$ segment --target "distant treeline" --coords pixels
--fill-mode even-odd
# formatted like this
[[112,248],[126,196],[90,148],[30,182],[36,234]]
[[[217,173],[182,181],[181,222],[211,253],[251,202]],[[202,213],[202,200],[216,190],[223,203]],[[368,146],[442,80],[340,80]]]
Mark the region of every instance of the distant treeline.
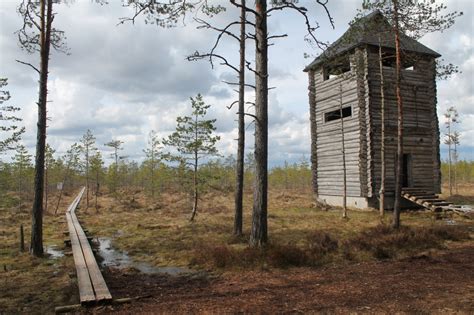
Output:
[[[145,160],[141,163],[124,159],[119,161],[117,166],[113,163],[106,167],[101,167],[91,177],[91,186],[95,187],[98,183],[101,192],[119,189],[142,189],[146,192],[157,191],[155,192],[176,191],[186,192],[190,189],[191,179],[190,169],[182,165],[171,165],[161,162],[156,164],[154,179],[152,180],[149,166],[150,160]],[[26,195],[31,195],[33,191],[33,182],[34,170],[31,156],[23,155],[9,162],[0,162],[0,193],[11,191],[19,192]],[[287,163],[269,170],[269,183],[270,189],[299,190],[309,191],[311,187],[311,175],[310,164],[305,158],[296,163]],[[225,158],[213,159],[202,165],[199,171],[202,179],[201,184],[203,190],[215,190],[232,193],[235,187],[235,158],[231,156]],[[58,183],[63,183],[64,189],[69,190],[85,184],[85,172],[83,163],[77,162],[67,164],[63,158],[59,157],[51,160],[47,172],[49,192],[57,190]],[[474,161],[461,160],[452,166],[452,176],[456,178],[457,183],[474,183]],[[245,189],[250,192],[253,187],[253,160],[250,154],[245,162]],[[441,167],[443,183],[447,183],[448,163],[443,161]]]
[[[456,181],[459,183],[474,183],[474,161],[461,160],[456,163],[453,163],[451,167],[452,176],[452,180]],[[449,166],[447,161],[443,161],[441,165],[441,170],[443,183],[448,183]]]
[[[150,170],[150,161],[146,159],[141,163],[130,160],[123,159],[118,161],[118,166],[114,162],[108,166],[103,166],[94,171],[90,171],[90,186],[95,188],[98,183],[101,192],[108,192],[118,190],[131,190],[142,189],[146,192],[153,191],[158,194],[166,191],[171,192],[175,191],[186,192],[191,189],[192,176],[190,168],[183,165],[175,165],[159,162],[155,165],[153,179]],[[26,154],[17,155],[11,162],[0,161],[0,194],[10,191],[18,192],[26,197],[32,196],[33,188],[34,169],[31,156]],[[202,164],[199,170],[201,181],[201,187],[204,191],[215,190],[232,193],[235,187],[235,167],[236,161],[233,155],[225,158],[214,159]],[[282,166],[273,168],[269,173],[269,183],[270,189],[302,190],[309,190],[311,183],[311,174],[309,162],[303,158],[301,162],[291,164],[286,163]],[[47,170],[48,191],[53,192],[57,190],[58,184],[62,183],[65,190],[74,189],[85,184],[85,165],[78,160],[68,164],[64,158],[58,157],[52,159]],[[245,164],[245,178],[244,182],[245,190],[250,192],[253,188],[254,168],[253,158],[249,154]]]

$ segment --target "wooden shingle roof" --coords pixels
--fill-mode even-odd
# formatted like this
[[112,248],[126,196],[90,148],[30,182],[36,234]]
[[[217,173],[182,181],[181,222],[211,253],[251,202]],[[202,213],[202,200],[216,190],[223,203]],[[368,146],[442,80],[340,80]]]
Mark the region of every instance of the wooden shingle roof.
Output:
[[[379,11],[375,11],[360,19],[351,25],[347,31],[310,64],[303,71],[308,71],[322,65],[324,62],[362,45],[379,46],[379,37],[382,47],[395,49],[395,37],[391,26],[383,14]],[[400,42],[402,50],[431,56],[437,58],[441,56],[440,54],[420,43],[414,39],[402,33],[400,35]]]

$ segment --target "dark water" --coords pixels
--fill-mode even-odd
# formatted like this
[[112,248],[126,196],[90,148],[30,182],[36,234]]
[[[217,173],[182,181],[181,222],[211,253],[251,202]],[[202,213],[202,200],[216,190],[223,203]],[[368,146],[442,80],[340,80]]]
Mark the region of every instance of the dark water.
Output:
[[122,269],[123,268],[134,268],[138,270],[142,273],[149,274],[160,274],[177,275],[193,273],[193,271],[189,269],[180,267],[155,267],[148,263],[142,262],[134,262],[126,252],[122,252],[117,250],[112,247],[112,240],[109,238],[99,238],[99,254],[102,259],[101,266],[106,267],[110,267]]

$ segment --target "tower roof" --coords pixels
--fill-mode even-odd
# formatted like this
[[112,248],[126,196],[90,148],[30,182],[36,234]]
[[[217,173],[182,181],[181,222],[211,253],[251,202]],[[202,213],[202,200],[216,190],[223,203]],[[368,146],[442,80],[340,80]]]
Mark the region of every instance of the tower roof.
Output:
[[[342,54],[361,45],[370,45],[379,47],[379,36],[382,47],[395,49],[395,40],[392,28],[388,21],[380,11],[377,10],[354,22],[345,33],[304,69],[304,71],[308,71],[322,64],[327,60]],[[402,50],[420,54],[428,55],[436,58],[441,56],[440,54],[420,43],[414,39],[400,32],[400,43]]]

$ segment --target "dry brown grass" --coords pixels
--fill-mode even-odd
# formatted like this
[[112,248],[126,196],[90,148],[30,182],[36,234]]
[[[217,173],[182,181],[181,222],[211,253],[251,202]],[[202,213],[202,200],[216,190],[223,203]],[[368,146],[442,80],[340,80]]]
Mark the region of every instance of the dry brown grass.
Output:
[[474,183],[462,183],[458,185],[458,189],[453,188],[453,195],[449,196],[449,188],[447,184],[442,185],[442,192],[441,196],[447,200],[455,204],[462,205],[470,205],[474,207]]
[[[444,225],[444,221],[436,221],[429,212],[402,212],[402,223],[405,227],[400,235],[391,233],[379,227],[381,221],[375,211],[349,211],[349,220],[342,220],[340,210],[322,211],[314,207],[310,192],[278,191],[271,190],[269,194],[268,225],[270,244],[264,251],[249,248],[247,244],[251,217],[252,193],[247,191],[244,200],[244,236],[240,238],[232,237],[233,215],[233,193],[212,192],[203,196],[195,222],[188,222],[192,204],[189,195],[181,193],[164,193],[154,201],[140,192],[121,191],[116,199],[112,194],[101,194],[97,211],[92,198],[90,209],[85,209],[83,201],[78,211],[79,219],[94,237],[110,237],[118,250],[125,251],[136,261],[144,261],[156,266],[188,266],[199,268],[247,269],[252,268],[278,268],[294,266],[317,266],[329,263],[347,263],[348,259],[360,260],[411,255],[430,247],[438,248],[444,246],[447,240],[464,239],[438,227]],[[11,313],[26,312],[48,312],[56,305],[77,303],[77,290],[74,278],[68,275],[74,271],[72,256],[54,260],[46,258],[37,259],[18,251],[18,229],[22,222],[26,228],[26,240],[29,240],[29,204],[20,213],[15,207],[15,195],[0,205],[0,243],[0,263],[1,271],[0,309]],[[64,197],[58,216],[45,215],[44,238],[47,245],[56,245],[61,248],[66,228],[63,213],[74,194]],[[457,222],[464,226],[472,226],[471,220],[456,218]],[[384,220],[385,225],[390,222],[389,214]],[[405,250],[406,244],[410,244],[410,250]],[[474,188],[469,195],[474,196]]]
[[[34,258],[28,252],[28,247],[30,236],[30,204],[25,203],[21,210],[16,207],[17,203],[15,199],[13,208],[8,202],[0,204],[0,241],[1,245],[0,250],[0,313],[44,313],[51,312],[53,306],[76,303],[78,302],[76,281],[68,275],[74,271],[74,265],[71,257],[51,258],[46,254],[44,258]],[[53,245],[62,250],[64,237],[63,232],[67,229],[62,215],[57,216],[47,213],[44,217],[44,243],[45,247]],[[24,225],[26,252],[20,252],[20,225]],[[63,212],[67,204],[71,202],[71,198],[65,197],[61,208]],[[16,199],[14,194],[11,198]]]
[[[251,193],[246,194],[244,200],[244,238],[236,238],[232,236],[233,217],[233,195],[229,193],[212,192],[202,196],[196,222],[188,222],[192,202],[188,195],[177,193],[165,193],[157,200],[149,200],[141,194],[135,195],[135,201],[141,207],[127,208],[122,201],[131,197],[123,197],[120,202],[109,196],[104,196],[100,199],[101,209],[98,215],[90,211],[86,214],[80,212],[80,218],[94,235],[112,237],[114,245],[120,250],[127,251],[135,260],[148,262],[158,266],[174,266],[205,265],[209,267],[237,267],[260,266],[264,264],[279,266],[284,264],[267,261],[258,255],[253,255],[247,247],[251,215]],[[313,207],[310,192],[269,191],[268,225],[270,244],[268,255],[281,256],[275,261],[286,260],[285,255],[276,252],[290,252],[295,249],[291,256],[298,256],[297,250],[302,250],[308,258],[304,258],[299,264],[308,265],[316,265],[330,261],[336,261],[350,257],[361,259],[371,259],[372,253],[369,249],[363,253],[349,253],[346,247],[339,247],[337,256],[333,252],[337,245],[358,237],[365,231],[376,228],[381,222],[375,211],[349,211],[349,220],[342,220],[340,210],[321,211]],[[424,227],[435,227],[446,223],[442,221],[436,221],[429,212],[403,212],[402,217],[402,224],[414,229]],[[390,220],[390,212],[382,223],[388,224]],[[470,222],[459,217],[459,223]],[[295,265],[290,256],[288,265]],[[210,257],[208,264],[204,261],[206,257]],[[390,254],[392,258],[398,255]],[[238,264],[237,260],[244,261]]]

